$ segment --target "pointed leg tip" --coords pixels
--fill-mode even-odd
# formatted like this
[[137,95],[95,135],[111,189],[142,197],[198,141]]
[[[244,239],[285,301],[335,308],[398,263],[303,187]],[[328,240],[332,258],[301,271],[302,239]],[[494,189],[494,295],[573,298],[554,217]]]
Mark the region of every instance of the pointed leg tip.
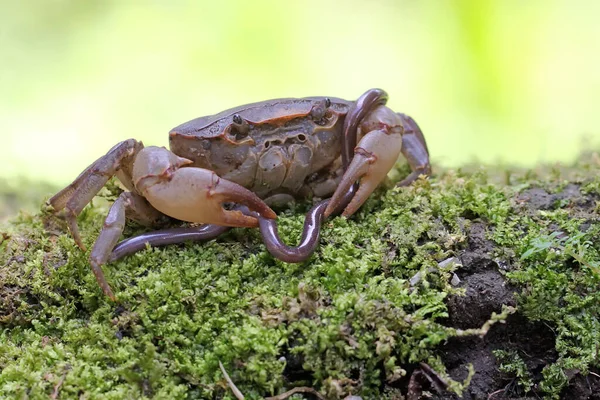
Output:
[[84,244],[82,239],[77,229],[73,230],[71,230],[71,232],[73,239],[75,243],[80,249],[81,251],[86,252],[87,252],[87,246]]
[[329,205],[331,205],[331,201],[326,208],[323,214],[324,216],[324,218],[328,218],[332,213],[333,208]]
[[109,297],[113,301],[118,301],[106,279],[99,263],[92,259],[90,259],[90,265],[91,269],[95,276],[98,284],[105,295]]
[[87,246],[80,240],[75,240],[76,245],[80,248],[82,252],[87,252]]
[[87,248],[83,242],[81,235],[80,235],[76,218],[77,217],[73,214],[67,214],[67,221],[70,233],[77,246],[84,252],[86,252]]
[[108,284],[104,285],[101,284],[101,288],[103,292],[106,296],[110,298],[111,301],[115,302],[119,301],[118,300],[114,293]]
[[109,297],[111,301],[116,302],[117,302],[117,298],[111,288],[106,281],[102,282],[99,281],[98,283],[101,288],[102,292],[108,297]]
[[339,206],[340,202],[341,201],[337,198],[335,192],[334,195],[330,200],[324,212],[324,218],[328,218],[335,213]]

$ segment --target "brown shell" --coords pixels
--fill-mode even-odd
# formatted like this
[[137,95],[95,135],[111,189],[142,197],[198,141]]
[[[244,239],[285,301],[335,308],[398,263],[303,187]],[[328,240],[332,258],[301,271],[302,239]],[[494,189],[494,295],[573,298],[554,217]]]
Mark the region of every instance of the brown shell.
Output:
[[[307,116],[317,102],[322,101],[326,97],[308,97],[298,99],[290,98],[276,99],[248,104],[229,109],[214,115],[201,117],[186,122],[172,129],[170,135],[194,137],[200,136],[206,138],[220,136],[232,123],[233,115],[237,114],[250,123],[255,125],[270,124],[276,126],[280,126],[293,119]],[[331,105],[329,109],[341,114],[346,114],[349,108],[354,103],[342,99],[330,97]]]

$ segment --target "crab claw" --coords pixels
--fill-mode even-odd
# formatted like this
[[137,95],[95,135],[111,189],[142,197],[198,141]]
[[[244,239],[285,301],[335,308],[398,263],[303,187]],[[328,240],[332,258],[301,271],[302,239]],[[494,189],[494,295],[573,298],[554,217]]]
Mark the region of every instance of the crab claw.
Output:
[[402,134],[399,132],[383,130],[374,130],[365,135],[354,150],[354,155],[350,164],[344,174],[325,211],[325,216],[328,217],[340,203],[344,195],[356,181],[360,179],[359,189],[342,213],[346,217],[354,214],[383,180],[394,165],[402,149]]
[[177,156],[164,148],[152,147],[147,147],[138,155],[133,170],[133,176],[136,187],[154,208],[171,217],[184,221],[233,227],[258,227],[258,219],[243,214],[239,211],[225,210],[222,203],[235,203],[247,206],[251,210],[268,219],[276,219],[276,214],[256,194],[238,184],[221,178],[212,171],[195,167],[179,168],[192,162]]

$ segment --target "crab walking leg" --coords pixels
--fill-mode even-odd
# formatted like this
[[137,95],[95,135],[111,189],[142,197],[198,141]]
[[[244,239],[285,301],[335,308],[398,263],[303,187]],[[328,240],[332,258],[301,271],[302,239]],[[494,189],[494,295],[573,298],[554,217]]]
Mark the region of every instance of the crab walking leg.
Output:
[[349,216],[356,212],[368,197],[383,180],[394,165],[401,151],[404,128],[400,117],[385,106],[378,106],[361,124],[362,132],[367,132],[360,141],[354,151],[354,156],[331,200],[325,212],[327,218],[339,204],[342,197],[356,181],[360,179],[359,190],[342,213],[343,216]]
[[135,220],[144,225],[150,226],[165,216],[150,206],[142,196],[129,192],[123,192],[116,201],[112,205],[106,218],[102,229],[92,249],[90,256],[90,265],[98,283],[104,293],[114,301],[116,299],[109,285],[106,280],[101,267],[106,262],[123,231],[125,224],[127,218]]
[[107,154],[101,157],[91,165],[75,179],[75,181],[48,200],[48,204],[52,206],[56,212],[60,212],[66,219],[71,233],[77,245],[84,251],[86,250],[78,230],[77,217],[83,209],[94,197],[112,176],[114,176],[123,164],[131,162],[135,154],[141,150],[143,144],[134,139],[130,139],[119,143],[112,148]]
[[276,214],[254,193],[238,184],[221,178],[212,171],[195,167],[180,168],[191,163],[191,161],[177,156],[164,148],[154,147],[146,147],[138,154],[133,169],[133,181],[137,189],[148,201],[154,208],[167,215],[176,219],[189,222],[214,224],[233,227],[258,227],[258,221],[253,217],[247,216],[236,210],[227,210],[223,209],[223,203],[231,202],[247,206],[250,210],[255,211],[264,218],[272,219],[276,218]]
[[90,256],[90,265],[93,272],[99,285],[103,291],[111,300],[116,301],[116,298],[106,279],[100,266],[103,264],[106,259],[105,253],[111,249],[115,245],[125,226],[125,198],[121,195],[112,205],[106,218],[102,229],[95,243]]
[[397,186],[408,186],[413,182],[421,175],[431,175],[431,167],[429,158],[429,154],[426,142],[421,130],[413,119],[408,115],[397,113],[402,118],[405,129],[403,137],[403,142],[402,153],[407,160],[412,171],[407,177],[397,184]]

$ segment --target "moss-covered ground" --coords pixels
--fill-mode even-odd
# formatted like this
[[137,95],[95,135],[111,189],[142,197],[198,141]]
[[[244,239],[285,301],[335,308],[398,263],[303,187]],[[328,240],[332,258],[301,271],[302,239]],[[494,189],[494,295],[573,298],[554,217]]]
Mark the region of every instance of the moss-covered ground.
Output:
[[[425,378],[422,390],[442,399],[459,394],[466,399],[519,397],[584,398],[600,391],[598,375],[600,340],[600,166],[597,156],[590,156],[571,167],[497,173],[490,170],[439,171],[431,180],[420,180],[409,188],[380,188],[352,219],[334,218],[324,224],[319,248],[308,262],[290,265],[273,259],[262,244],[258,230],[235,229],[214,241],[147,250],[103,268],[120,301],[114,303],[104,296],[89,268],[86,255],[47,213],[22,213],[0,229],[0,398],[63,399],[203,399],[236,398],[218,363],[246,398],[276,396],[298,386],[315,388],[324,398],[402,399],[422,395],[409,388],[410,378],[426,363],[448,384],[448,392],[438,393]],[[94,243],[106,213],[106,203],[99,199],[78,218],[87,245]],[[298,241],[308,204],[299,204],[280,214],[279,231],[290,243]],[[126,237],[142,231],[133,225],[126,227]],[[317,398],[313,395],[298,393],[289,398]]]

